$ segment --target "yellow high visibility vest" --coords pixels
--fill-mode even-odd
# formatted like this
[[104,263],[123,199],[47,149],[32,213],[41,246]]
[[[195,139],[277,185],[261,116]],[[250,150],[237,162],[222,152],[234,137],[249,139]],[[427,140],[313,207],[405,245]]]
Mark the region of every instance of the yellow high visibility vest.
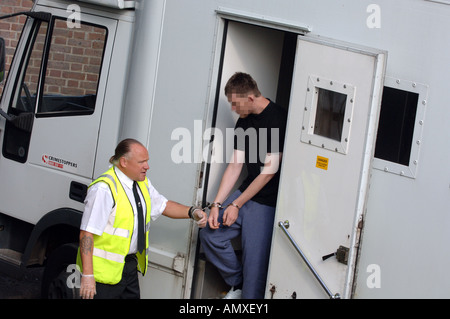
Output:
[[[91,183],[89,187],[99,182],[105,182],[110,188],[114,201],[114,206],[102,236],[94,235],[93,262],[93,269],[96,282],[107,284],[116,284],[121,280],[125,259],[129,252],[134,223],[134,218],[133,209],[130,202],[126,194],[114,170],[112,166],[107,172]],[[148,180],[146,177],[145,181],[137,182],[146,203],[146,211],[145,232],[146,243],[145,250],[136,254],[138,258],[138,269],[143,275],[146,273],[148,265],[148,238],[151,216],[150,217],[151,205],[151,201],[148,189]],[[78,248],[77,264],[82,272],[82,266],[80,252]]]

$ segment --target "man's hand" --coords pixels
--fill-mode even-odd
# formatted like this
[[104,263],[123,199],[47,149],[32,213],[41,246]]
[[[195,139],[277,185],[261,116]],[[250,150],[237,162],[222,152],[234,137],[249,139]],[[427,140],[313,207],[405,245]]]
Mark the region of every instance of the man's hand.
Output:
[[220,225],[220,224],[218,221],[219,212],[219,208],[217,207],[211,207],[209,216],[208,221],[209,225],[211,229],[218,229]]
[[80,297],[83,299],[93,299],[95,294],[96,294],[96,286],[95,279],[93,275],[82,275],[81,280],[80,293]]
[[195,221],[196,221],[199,228],[204,228],[206,225],[208,219],[207,215],[203,210],[199,209],[195,209],[193,213],[193,217]]
[[223,225],[226,226],[231,226],[235,222],[238,217],[239,212],[239,208],[235,206],[231,205],[229,205],[225,210],[223,216]]

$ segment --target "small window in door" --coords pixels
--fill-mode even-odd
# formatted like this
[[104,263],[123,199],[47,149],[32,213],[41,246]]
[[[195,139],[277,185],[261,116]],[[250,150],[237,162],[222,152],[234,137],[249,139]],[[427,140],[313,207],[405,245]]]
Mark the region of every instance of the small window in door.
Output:
[[87,115],[92,114],[95,108],[96,96],[107,32],[106,28],[84,23],[81,23],[79,28],[69,28],[65,19],[55,19],[55,20],[46,69],[42,101],[38,107],[37,117]]
[[375,151],[374,168],[403,176],[415,178],[419,161],[419,153],[422,142],[421,138],[424,121],[426,103],[426,99],[428,87],[419,83],[386,77],[383,91],[378,129]]
[[348,149],[348,145],[350,138],[350,129],[353,111],[353,107],[355,96],[355,87],[347,83],[343,83],[330,79],[314,76],[310,76],[308,82],[301,137],[302,142],[317,146],[331,151],[346,154]]
[[318,135],[338,141],[341,141],[345,110],[347,95],[337,92],[319,88],[318,90],[317,107],[315,120],[314,133]]

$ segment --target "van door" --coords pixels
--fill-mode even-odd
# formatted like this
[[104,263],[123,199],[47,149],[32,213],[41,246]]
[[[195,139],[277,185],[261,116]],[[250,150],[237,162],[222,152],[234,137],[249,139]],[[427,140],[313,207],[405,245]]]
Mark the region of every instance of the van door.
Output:
[[[299,36],[298,41],[283,160],[267,289],[267,297],[286,298],[350,297],[351,293],[361,224],[369,179],[383,81],[386,55],[382,52],[336,41]],[[302,258],[302,253],[309,266]]]
[[[16,119],[16,123],[9,121],[5,124],[0,161],[0,175],[3,181],[8,181],[8,188],[0,191],[0,201],[4,212],[35,224],[42,214],[61,207],[68,207],[77,203],[69,200],[69,196],[76,201],[83,201],[83,187],[92,180],[105,90],[117,21],[83,13],[82,20],[74,21],[66,10],[45,8],[49,14],[43,19],[29,17],[24,28],[8,77],[1,103],[2,109]],[[10,198],[18,198],[26,193],[26,200],[11,201]]]

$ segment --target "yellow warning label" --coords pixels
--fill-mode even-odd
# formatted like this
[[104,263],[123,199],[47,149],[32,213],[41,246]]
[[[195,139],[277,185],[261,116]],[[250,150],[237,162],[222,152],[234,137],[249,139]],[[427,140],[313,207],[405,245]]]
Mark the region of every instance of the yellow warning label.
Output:
[[327,170],[328,168],[329,159],[324,157],[318,156],[317,155],[316,167],[322,169]]

